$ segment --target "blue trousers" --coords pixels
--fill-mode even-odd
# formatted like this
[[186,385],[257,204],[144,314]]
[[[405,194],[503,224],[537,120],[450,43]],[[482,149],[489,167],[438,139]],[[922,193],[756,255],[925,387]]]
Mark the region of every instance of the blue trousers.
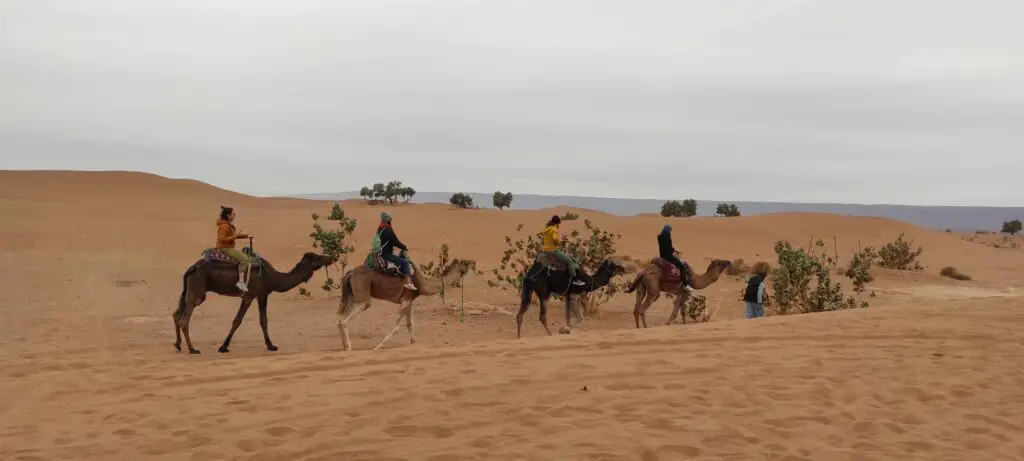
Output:
[[746,301],[745,318],[756,318],[765,316],[764,309],[764,305],[753,302]]
[[383,253],[382,258],[386,260],[394,263],[398,265],[401,269],[403,274],[410,277],[409,265],[409,261],[405,259],[392,253]]

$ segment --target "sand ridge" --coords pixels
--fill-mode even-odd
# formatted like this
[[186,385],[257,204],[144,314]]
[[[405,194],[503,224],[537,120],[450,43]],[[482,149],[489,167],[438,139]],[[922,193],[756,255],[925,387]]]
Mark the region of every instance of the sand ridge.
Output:
[[[415,305],[417,345],[410,347],[402,330],[382,353],[367,352],[393,324],[397,306],[379,301],[350,325],[356,352],[342,353],[336,325],[337,298],[303,300],[291,293],[270,297],[270,333],[281,352],[265,352],[254,312],[244,322],[228,355],[216,354],[238,302],[214,295],[195,313],[192,336],[202,356],[174,353],[170,314],[181,288],[180,274],[213,239],[216,206],[227,203],[238,208],[240,230],[257,234],[257,248],[279,267],[290,267],[309,246],[310,213],[326,214],[331,202],[251,197],[188,180],[175,180],[137,173],[16,172],[0,171],[0,263],[4,276],[0,394],[0,459],[208,459],[213,460],[456,459],[1018,459],[1024,457],[1021,374],[1024,261],[1020,251],[994,248],[947,233],[883,219],[807,214],[673,220],[677,245],[692,262],[723,259],[770,260],[775,239],[837,238],[841,260],[859,245],[879,245],[903,233],[925,248],[923,274],[879,272],[873,306],[866,310],[741,321],[742,307],[733,299],[742,281],[725,279],[703,291],[711,303],[723,300],[718,323],[633,330],[631,296],[616,297],[601,318],[587,321],[570,336],[545,337],[531,308],[521,341],[515,341],[514,295],[487,288],[486,276],[467,277],[465,293],[472,314],[461,324],[451,300],[421,299]],[[485,272],[497,264],[506,236],[519,224],[538,227],[553,211],[454,210],[443,204],[389,206],[398,232],[416,258],[427,259],[445,241],[455,257],[474,259]],[[642,259],[654,255],[654,237],[664,217],[617,217],[591,211],[577,211],[598,225],[623,235],[620,252]],[[356,260],[364,252],[381,207],[348,200],[342,206],[359,220]],[[961,283],[937,276],[939,268],[953,264],[975,280]],[[653,326],[663,322],[670,308],[663,298],[648,311]]]

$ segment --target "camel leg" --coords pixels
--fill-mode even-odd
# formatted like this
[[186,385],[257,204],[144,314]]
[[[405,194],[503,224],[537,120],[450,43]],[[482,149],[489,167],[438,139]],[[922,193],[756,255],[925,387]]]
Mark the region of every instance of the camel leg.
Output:
[[177,351],[181,352],[181,340],[182,342],[181,328],[180,324],[182,315],[185,310],[186,301],[185,296],[179,300],[179,304],[176,310],[172,313],[172,317],[174,322],[176,338],[174,345]]
[[392,330],[372,349],[377,352],[400,328],[402,323],[406,316],[411,315],[411,300],[409,301],[403,301],[399,309],[399,316]]
[[527,311],[531,300],[532,294],[528,296],[523,296],[520,307],[516,315],[517,329],[517,339],[521,339],[521,332],[522,326],[524,319],[525,314]]
[[253,298],[249,296],[243,296],[241,300],[240,306],[232,323],[231,329],[217,352],[224,353],[229,352],[229,346],[233,336],[242,323],[243,319],[253,300]]
[[639,312],[640,322],[644,328],[648,328],[648,324],[646,320],[646,312],[660,297],[660,290],[658,288],[651,290],[644,290],[648,293],[644,303],[641,307]]
[[406,324],[407,330],[409,335],[410,345],[417,344],[414,336],[413,327],[412,311],[410,305],[409,311],[405,314]]
[[641,284],[637,284],[641,286],[636,287],[636,297],[634,309],[633,314],[634,319],[636,328],[640,328],[640,317],[641,307],[644,300],[646,296],[646,291]]
[[665,325],[671,325],[675,320],[677,315],[681,314],[683,317],[683,321],[685,325],[685,314],[684,309],[685,303],[688,298],[687,292],[685,290],[681,290],[676,293],[676,298],[674,299],[672,312],[670,316]]
[[267,350],[273,352],[278,350],[277,346],[273,344],[269,336],[268,327],[269,322],[268,315],[268,299],[269,295],[266,294],[261,296],[257,299],[259,312],[260,324]]
[[180,323],[181,331],[185,339],[188,350],[192,354],[198,354],[201,352],[194,347],[190,337],[190,321],[191,317],[199,303],[195,300],[190,299],[186,301],[186,307],[181,316]]
[[342,337],[343,347],[343,351],[349,351],[352,349],[347,324],[351,320],[358,314],[368,309],[371,303],[369,300],[361,304],[357,309],[353,303],[350,308],[346,310],[343,310],[338,322],[339,333]]
[[549,336],[553,335],[552,334],[549,328],[547,318],[547,307],[546,303],[549,297],[546,296],[539,296],[539,319],[543,327]]
[[571,321],[572,305],[572,296],[568,294],[564,297],[565,301],[565,327],[567,334],[571,329],[572,325]]

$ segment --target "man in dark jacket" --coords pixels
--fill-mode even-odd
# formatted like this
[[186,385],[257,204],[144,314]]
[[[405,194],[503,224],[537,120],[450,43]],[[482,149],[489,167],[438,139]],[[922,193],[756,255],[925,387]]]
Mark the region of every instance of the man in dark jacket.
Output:
[[659,250],[659,256],[663,259],[668,261],[679,269],[684,289],[692,292],[691,279],[689,272],[684,264],[676,255],[678,252],[674,249],[671,238],[671,226],[666,224],[658,235],[657,238]]
[[767,276],[767,270],[762,268],[761,270],[749,279],[744,294],[744,299],[746,307],[745,314],[745,318],[751,318],[764,317],[764,308],[765,280]]
[[392,227],[392,216],[386,212],[381,212],[381,222],[378,227],[377,235],[381,244],[380,249],[381,256],[384,260],[392,262],[399,266],[405,276],[405,288],[412,290],[417,290],[411,279],[409,261],[401,256],[393,254],[393,249],[397,246],[404,254],[408,249],[397,237]]

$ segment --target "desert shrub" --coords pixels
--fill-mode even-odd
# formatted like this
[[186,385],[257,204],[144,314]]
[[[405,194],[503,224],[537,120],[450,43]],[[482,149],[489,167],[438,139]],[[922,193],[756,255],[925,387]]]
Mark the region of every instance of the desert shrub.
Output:
[[923,270],[923,268],[917,260],[923,252],[923,248],[919,247],[915,249],[912,248],[912,241],[903,240],[904,234],[900,234],[900,236],[893,242],[888,243],[877,251],[880,266],[885,268],[898,270],[911,271]]
[[503,193],[499,191],[494,192],[492,202],[494,207],[498,208],[500,210],[506,208],[510,208],[513,200],[513,195],[511,192]]
[[686,199],[681,202],[674,200],[666,201],[661,208],[661,216],[666,217],[689,217],[697,215],[697,202],[693,199]]
[[787,241],[776,241],[775,248],[779,267],[773,270],[770,278],[775,300],[779,313],[784,314],[795,308],[804,313],[829,311],[868,306],[866,302],[858,303],[855,298],[844,296],[840,283],[831,281],[831,273],[836,269],[836,261],[825,253],[825,243],[818,238],[810,249],[795,248]]
[[715,215],[723,217],[735,217],[742,216],[736,204],[719,203],[716,208]]
[[474,208],[473,198],[468,194],[459,192],[454,194],[450,198],[450,203],[458,208],[465,209],[470,208]]
[[983,242],[984,245],[999,249],[1017,249],[1021,247],[1020,242],[1016,241],[1008,235],[1003,235],[997,241],[993,242]]
[[[354,231],[357,225],[356,219],[347,216],[339,204],[335,203],[326,219],[337,222],[337,228],[330,230],[325,229],[319,220],[321,215],[312,213],[313,225],[313,231],[308,235],[312,240],[312,248],[320,248],[323,254],[335,258],[334,266],[339,269],[338,273],[342,275],[347,267],[347,255],[353,252],[354,248],[348,240]],[[328,294],[341,286],[335,285],[332,277],[327,277],[320,289]],[[300,287],[299,294],[307,297],[312,295],[305,288]]]
[[562,221],[572,221],[577,220],[581,217],[578,214],[571,212],[566,211],[563,215],[559,216]]
[[403,186],[402,181],[389,181],[388,183],[378,182],[371,187],[363,186],[360,191],[360,196],[372,204],[382,203],[394,204],[400,200],[406,203],[410,201],[417,192],[411,187]]
[[958,271],[955,267],[950,266],[946,266],[940,270],[939,274],[942,276],[953,279],[963,281],[967,281],[971,280],[971,277]]
[[[445,269],[454,261],[449,254],[449,245],[446,243],[442,243],[435,257],[435,259],[422,264],[417,264],[417,267],[424,275],[435,278],[440,277]],[[443,303],[445,297],[445,292],[443,285],[439,295]],[[460,288],[463,281],[459,280],[452,285]],[[470,269],[475,273],[479,273],[475,266]]]
[[866,284],[874,280],[870,272],[873,265],[879,256],[873,247],[869,246],[859,250],[853,256],[844,274],[846,277],[850,278],[854,286],[854,291],[858,293],[863,293],[865,289]]
[[704,323],[711,321],[711,314],[707,307],[706,298],[702,295],[696,294],[689,298],[683,310],[683,314],[695,322]]
[[1003,222],[1001,230],[1002,233],[1007,233],[1011,235],[1016,235],[1022,231],[1022,221],[1019,219],[1013,219],[1015,220]]
[[[486,283],[490,286],[517,293],[521,292],[524,274],[534,263],[536,255],[542,248],[542,238],[540,232],[530,234],[516,240],[509,236],[505,236],[505,248],[498,268],[492,270],[494,278]],[[563,244],[562,251],[576,260],[586,272],[592,274],[602,261],[615,254],[617,244],[621,236],[594,226],[590,220],[584,220],[585,231],[575,229],[562,236]],[[624,284],[612,282],[598,290],[576,296],[585,315],[597,315],[601,307],[622,290]],[[515,231],[520,232],[524,226],[520,224]]]

